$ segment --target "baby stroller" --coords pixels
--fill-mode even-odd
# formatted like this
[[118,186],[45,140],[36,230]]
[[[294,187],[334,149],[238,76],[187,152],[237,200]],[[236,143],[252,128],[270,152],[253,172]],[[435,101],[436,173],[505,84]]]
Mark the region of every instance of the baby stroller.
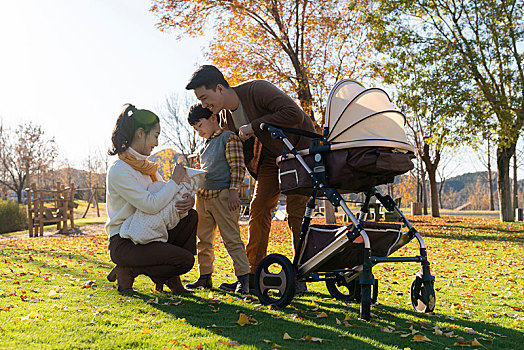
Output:
[[[360,303],[360,318],[370,319],[370,306],[377,301],[378,283],[372,272],[373,265],[386,262],[419,262],[421,267],[411,286],[411,299],[414,309],[419,312],[432,312],[435,306],[434,278],[431,274],[425,246],[423,239],[402,213],[396,203],[389,195],[382,196],[374,186],[393,182],[395,176],[413,169],[414,148],[408,143],[404,127],[406,116],[394,109],[388,96],[383,90],[375,88],[366,89],[358,82],[348,79],[337,82],[328,98],[323,135],[296,129],[279,128],[266,124],[261,125],[261,129],[270,132],[273,138],[282,140],[284,147],[283,155],[277,159],[281,192],[285,194],[299,193],[311,196],[304,215],[299,242],[292,262],[282,254],[270,254],[261,261],[255,272],[255,290],[261,304],[285,307],[290,303],[295,295],[297,282],[311,282],[324,281],[331,296],[340,300]],[[320,196],[326,197],[334,206],[341,206],[350,223],[346,226],[310,224],[316,200]],[[389,212],[395,212],[400,218],[401,224],[373,222],[366,221],[372,196],[376,198]],[[341,194],[362,192],[366,195],[357,218],[349,209]],[[412,240],[417,239],[420,246],[420,255],[412,257],[388,257],[394,252]],[[293,133],[312,139],[312,146],[305,150],[296,150],[286,137],[285,133]]]

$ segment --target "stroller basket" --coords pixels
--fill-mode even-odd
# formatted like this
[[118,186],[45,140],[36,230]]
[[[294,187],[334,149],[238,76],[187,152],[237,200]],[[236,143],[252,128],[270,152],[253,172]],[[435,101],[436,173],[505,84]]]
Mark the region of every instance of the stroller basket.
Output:
[[[378,223],[364,221],[362,224],[368,235],[371,242],[371,252],[373,256],[382,257],[386,257],[399,248],[398,243],[401,237],[401,224]],[[302,264],[320,252],[332,242],[340,234],[345,234],[352,229],[344,226],[332,225],[326,225],[312,224],[306,237],[306,244],[301,259]],[[336,269],[351,268],[363,264],[363,256],[364,244],[360,243],[350,242],[340,251],[334,256],[329,259],[318,268],[317,272],[323,272]]]

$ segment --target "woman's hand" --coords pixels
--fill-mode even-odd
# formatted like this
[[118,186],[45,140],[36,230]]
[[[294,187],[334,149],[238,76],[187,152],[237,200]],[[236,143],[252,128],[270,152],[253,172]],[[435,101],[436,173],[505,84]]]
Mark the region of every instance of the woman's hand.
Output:
[[185,168],[182,164],[178,163],[177,163],[172,173],[171,178],[173,181],[179,185],[187,176],[187,172]]
[[187,213],[190,209],[192,209],[195,203],[194,197],[191,196],[187,193],[186,193],[182,195],[183,199],[175,203],[175,206],[179,214],[183,214]]

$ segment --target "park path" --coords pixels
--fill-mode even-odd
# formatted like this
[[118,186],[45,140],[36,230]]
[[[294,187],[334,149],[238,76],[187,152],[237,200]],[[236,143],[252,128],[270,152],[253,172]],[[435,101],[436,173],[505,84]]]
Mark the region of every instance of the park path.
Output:
[[[72,229],[70,228],[66,231],[61,233],[56,230],[48,230],[44,231],[44,237],[50,236],[57,237],[64,236],[85,235],[89,235],[106,234],[104,228],[104,224],[91,224],[85,225],[81,227],[76,227]],[[27,232],[26,233],[10,234],[6,234],[0,235],[0,239],[9,239],[28,238],[29,236]]]

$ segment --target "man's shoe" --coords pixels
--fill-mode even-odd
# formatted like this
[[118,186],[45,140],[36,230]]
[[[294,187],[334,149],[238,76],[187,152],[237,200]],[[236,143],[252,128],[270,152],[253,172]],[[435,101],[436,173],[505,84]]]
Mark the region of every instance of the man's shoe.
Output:
[[222,283],[219,285],[219,289],[220,289],[231,292],[235,292],[237,287],[238,281],[237,279],[237,281],[230,283]]
[[244,274],[246,275],[238,276],[237,279],[237,284],[235,290],[236,293],[242,294],[244,295],[249,294],[249,285],[250,287],[249,278],[249,274]]
[[212,288],[212,275],[210,274],[206,274],[204,275],[200,275],[197,281],[190,283],[186,284],[185,287],[191,289],[195,289],[199,288],[210,289]]
[[255,275],[250,273],[249,276],[249,288],[250,290],[254,290],[255,288]]

